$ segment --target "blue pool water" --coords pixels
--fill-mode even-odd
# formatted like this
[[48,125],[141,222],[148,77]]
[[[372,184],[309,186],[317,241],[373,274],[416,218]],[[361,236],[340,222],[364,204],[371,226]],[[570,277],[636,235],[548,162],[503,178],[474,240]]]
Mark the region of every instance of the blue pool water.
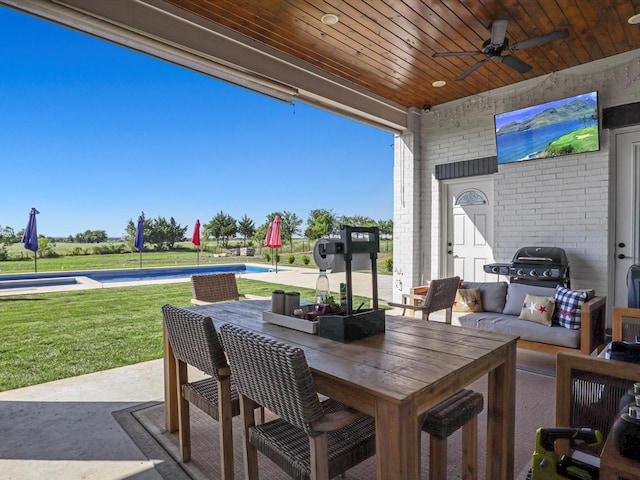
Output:
[[61,279],[68,279],[69,284],[77,283],[73,277],[87,277],[98,282],[105,283],[165,279],[185,279],[194,274],[232,272],[237,274],[252,273],[267,273],[270,269],[266,267],[247,266],[243,264],[224,264],[226,265],[206,266],[164,267],[133,269],[125,269],[80,271],[50,272],[27,274],[0,274],[0,288],[16,288],[15,284],[3,286],[2,281],[33,280],[33,286],[44,286],[47,281],[42,279],[49,279],[51,283],[57,285],[61,284]]

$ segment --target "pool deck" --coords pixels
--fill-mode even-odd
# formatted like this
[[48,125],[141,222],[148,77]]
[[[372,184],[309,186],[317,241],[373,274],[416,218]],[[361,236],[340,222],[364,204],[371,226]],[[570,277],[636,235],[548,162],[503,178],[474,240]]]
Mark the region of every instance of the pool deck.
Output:
[[[19,287],[21,280],[11,281],[17,285],[15,288],[0,289],[0,296],[20,295],[103,288],[112,288],[153,284],[159,284],[189,282],[190,278],[178,279],[174,278],[168,279],[155,279],[120,282],[99,282],[82,275],[74,277],[78,283],[72,284],[33,286],[33,280],[25,281],[30,283],[23,287]],[[242,273],[238,277],[305,288],[315,289],[315,284],[319,271],[312,269],[284,266],[279,266],[277,274],[274,267],[272,272],[250,273]],[[353,294],[372,298],[372,287],[371,274],[363,272],[352,272]],[[382,301],[392,301],[392,276],[378,274],[378,298]],[[345,273],[327,273],[332,291],[338,292],[339,284],[345,281]],[[269,266],[262,264],[252,264],[248,263],[245,265],[263,268]],[[51,272],[51,277],[55,279],[55,272]]]

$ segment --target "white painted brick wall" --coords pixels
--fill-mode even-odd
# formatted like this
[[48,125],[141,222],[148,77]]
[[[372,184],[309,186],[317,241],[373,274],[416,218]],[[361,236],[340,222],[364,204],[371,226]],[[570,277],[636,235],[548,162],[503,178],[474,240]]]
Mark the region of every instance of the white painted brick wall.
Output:
[[[419,196],[410,214],[404,215],[397,207],[394,219],[394,237],[399,240],[406,233],[420,246],[414,251],[394,249],[394,268],[408,273],[403,279],[403,292],[423,279],[440,277],[441,252],[440,183],[434,178],[435,165],[480,158],[495,155],[494,114],[542,103],[580,93],[598,90],[600,108],[640,101],[639,61],[637,57],[625,55],[558,73],[542,79],[533,79],[484,94],[432,108],[431,112],[423,114],[420,127],[421,145],[420,155],[415,160],[414,173],[421,176],[414,194]],[[594,153],[502,165],[494,176],[494,257],[496,262],[509,262],[518,249],[527,245],[558,246],[565,249],[571,266],[572,288],[595,288],[598,293],[606,295],[608,270],[609,130],[603,130],[601,137],[601,151]],[[395,169],[395,202],[403,184]],[[393,294],[398,300],[400,288]]]

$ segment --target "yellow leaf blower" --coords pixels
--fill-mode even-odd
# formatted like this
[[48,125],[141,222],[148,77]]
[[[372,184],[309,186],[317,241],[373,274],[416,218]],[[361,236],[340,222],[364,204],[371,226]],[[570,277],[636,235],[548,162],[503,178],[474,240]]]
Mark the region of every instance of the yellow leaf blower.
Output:
[[555,441],[561,439],[570,439],[572,444],[581,442],[591,445],[597,445],[603,442],[601,431],[588,428],[569,428],[555,427],[553,428],[539,428],[536,433],[536,445],[532,460],[532,467],[529,478],[531,480],[599,480],[599,468],[567,456],[559,457],[555,450]]

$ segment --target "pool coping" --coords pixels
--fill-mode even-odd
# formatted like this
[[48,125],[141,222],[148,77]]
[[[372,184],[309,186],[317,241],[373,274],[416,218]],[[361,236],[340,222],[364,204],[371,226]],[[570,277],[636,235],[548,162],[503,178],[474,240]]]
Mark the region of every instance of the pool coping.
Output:
[[[185,278],[172,278],[106,282],[99,282],[81,274],[94,271],[85,270],[73,272],[75,275],[60,276],[54,271],[40,273],[52,275],[49,277],[22,279],[0,280],[0,285],[17,285],[12,288],[0,288],[0,297],[9,296],[46,293],[104,288],[113,288],[146,285],[190,282],[190,276]],[[271,268],[262,264],[233,262],[228,264],[196,265],[188,265],[184,267],[195,267],[237,265],[243,265],[247,267]],[[241,276],[257,274],[263,274],[268,272],[249,272],[240,274]],[[157,267],[145,267],[144,270],[158,268],[176,268],[172,266],[161,266]],[[113,271],[118,269],[100,269],[99,272]],[[60,285],[50,285],[51,283],[60,281]],[[37,283],[45,283],[49,285],[37,286]],[[134,270],[136,269],[119,269],[122,270]],[[29,276],[32,273],[24,273]],[[292,268],[288,265],[287,269]]]

